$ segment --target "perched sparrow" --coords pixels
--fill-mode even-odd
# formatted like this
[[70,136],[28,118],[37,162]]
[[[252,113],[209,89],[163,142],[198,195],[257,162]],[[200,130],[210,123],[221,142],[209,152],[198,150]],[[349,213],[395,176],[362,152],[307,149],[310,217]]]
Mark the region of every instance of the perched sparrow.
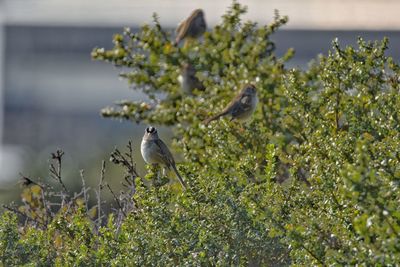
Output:
[[193,90],[196,89],[203,91],[206,90],[204,86],[198,79],[195,75],[196,71],[191,64],[184,64],[181,70],[181,74],[178,78],[179,81],[181,85],[182,91],[187,94],[192,94]]
[[193,38],[197,38],[201,36],[205,31],[207,26],[206,27],[206,23],[203,10],[199,9],[197,9],[192,12],[190,16],[179,24],[176,30],[177,36],[175,42],[176,46],[179,42],[187,37]]
[[163,141],[159,137],[156,128],[150,126],[146,128],[141,144],[141,153],[143,158],[146,163],[151,164],[155,164],[153,165],[160,164],[165,165],[168,169],[172,168],[176,174],[183,188],[187,188],[182,178],[178,172],[176,168],[175,162],[173,157],[170,151]]
[[255,86],[248,83],[240,92],[228,105],[223,111],[203,121],[206,126],[212,121],[217,119],[222,116],[231,115],[231,120],[236,119],[240,121],[244,121],[250,118],[252,114],[255,110],[258,102],[257,94]]

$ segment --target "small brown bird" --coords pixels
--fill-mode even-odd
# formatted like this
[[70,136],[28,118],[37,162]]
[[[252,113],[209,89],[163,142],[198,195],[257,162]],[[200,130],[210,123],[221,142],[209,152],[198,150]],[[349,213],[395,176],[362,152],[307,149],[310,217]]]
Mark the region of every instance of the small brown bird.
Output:
[[143,158],[146,163],[155,165],[160,164],[165,165],[168,169],[172,168],[177,176],[179,181],[185,190],[186,186],[176,167],[174,159],[170,151],[166,145],[158,136],[157,129],[151,126],[146,128],[141,144],[141,153]]
[[182,40],[188,37],[191,38],[197,38],[201,36],[205,31],[207,27],[203,10],[201,9],[197,9],[192,12],[190,16],[179,24],[176,30],[176,34],[177,34],[174,45],[176,45]]
[[223,111],[205,120],[204,120],[203,124],[207,125],[212,121],[217,119],[223,116],[230,115],[232,120],[236,119],[240,121],[245,121],[249,119],[255,110],[258,102],[257,92],[255,86],[247,83],[239,93],[228,105]]
[[181,73],[178,78],[179,81],[183,92],[191,95],[194,89],[201,90],[199,91],[204,91],[205,89],[204,85],[202,84],[196,76],[196,71],[192,65],[186,63],[182,65],[181,72]]

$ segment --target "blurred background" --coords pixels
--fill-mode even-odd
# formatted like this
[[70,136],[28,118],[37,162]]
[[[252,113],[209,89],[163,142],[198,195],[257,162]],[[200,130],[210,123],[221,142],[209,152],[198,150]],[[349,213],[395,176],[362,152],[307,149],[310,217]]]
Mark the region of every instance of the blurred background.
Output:
[[[173,30],[180,21],[189,15],[194,8],[204,9],[209,28],[220,22],[220,17],[231,4],[230,0],[206,0],[198,1],[176,0],[84,0],[0,0],[0,204],[19,199],[20,188],[17,183],[20,177],[19,173],[36,178],[45,179],[48,175],[49,155],[59,147],[66,152],[63,170],[67,185],[73,187],[80,183],[79,170],[84,169],[90,185],[95,186],[100,173],[102,159],[108,160],[109,154],[115,146],[122,148],[132,139],[137,150],[135,156],[140,173],[144,174],[143,161],[139,153],[140,142],[145,126],[122,121],[103,119],[99,114],[100,109],[122,99],[141,99],[125,82],[118,79],[118,70],[107,63],[91,61],[90,52],[95,47],[112,48],[111,38],[113,34],[119,32],[126,26],[136,29],[145,23],[151,23],[152,12],[157,12],[164,27]],[[274,35],[279,55],[292,46],[297,52],[289,67],[306,67],[308,62],[320,53],[327,53],[333,38],[338,37],[342,45],[355,44],[358,35],[369,40],[381,39],[385,36],[390,37],[389,55],[399,61],[400,34],[400,1],[396,0],[242,0],[238,2],[248,6],[249,11],[246,17],[263,24],[271,22],[276,8],[283,15],[289,15],[289,24]],[[121,176],[118,170],[109,165],[105,178],[117,188]],[[166,131],[160,136],[167,140],[169,135]]]

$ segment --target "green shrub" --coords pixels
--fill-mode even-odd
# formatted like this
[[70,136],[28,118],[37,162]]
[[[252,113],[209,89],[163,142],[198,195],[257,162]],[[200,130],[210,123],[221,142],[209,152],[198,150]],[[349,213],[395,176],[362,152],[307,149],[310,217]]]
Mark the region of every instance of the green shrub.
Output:
[[[263,26],[240,20],[247,9],[234,2],[219,24],[207,32],[201,40],[193,40],[180,47],[173,46],[171,33],[163,30],[155,15],[153,26],[146,25],[136,34],[127,29],[114,36],[114,49],[95,48],[92,53],[94,59],[107,61],[121,68],[121,75],[136,89],[148,95],[149,102],[120,101],[117,106],[102,109],[103,116],[150,124],[173,126],[175,137],[172,147],[183,154],[184,161],[177,165],[189,188],[184,192],[173,177],[157,177],[155,170],[149,167],[147,176],[137,175],[131,151],[139,145],[140,139],[128,144],[127,152],[113,151],[111,161],[126,169],[126,176],[120,179],[126,184],[126,191],[116,195],[107,183],[104,163],[97,193],[97,204],[90,207],[85,184],[80,193],[73,195],[63,185],[60,168],[62,153],[53,154],[54,165],[50,168],[51,176],[60,183],[60,195],[47,186],[25,177],[24,203],[23,207],[7,206],[0,223],[0,254],[4,265],[36,264],[41,265],[184,265],[253,266],[370,265],[389,266],[400,262],[400,213],[398,208],[400,169],[400,125],[399,66],[385,54],[389,40],[372,43],[359,39],[357,47],[341,47],[335,39],[331,52],[312,62],[307,70],[287,69],[284,64],[295,54],[291,49],[282,58],[275,56],[275,45],[269,38],[288,19],[277,14],[270,24]],[[257,87],[260,102],[251,122],[242,125],[224,118],[205,127],[201,122],[223,108],[243,85],[250,82]],[[181,65],[187,61],[197,67],[197,75],[207,90],[190,96],[182,94],[177,80]],[[107,188],[114,196],[113,210],[107,212],[101,198],[101,192]],[[58,207],[49,207],[54,201]]]

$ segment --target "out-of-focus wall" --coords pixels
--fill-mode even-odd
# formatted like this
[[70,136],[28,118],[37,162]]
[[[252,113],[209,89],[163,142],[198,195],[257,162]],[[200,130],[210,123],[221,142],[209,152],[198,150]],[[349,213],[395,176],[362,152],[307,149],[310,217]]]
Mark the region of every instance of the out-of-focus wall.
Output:
[[4,9],[5,11],[4,5],[4,1],[0,0],[0,168],[2,163],[1,148],[2,143],[3,123],[3,93],[4,81],[3,77],[4,71],[4,53],[5,55],[4,46],[4,21],[3,23],[4,17]]
[[[79,170],[99,169],[102,158],[107,159],[115,144],[121,146],[131,139],[137,152],[135,158],[139,166],[143,163],[138,149],[145,125],[100,118],[99,111],[103,107],[123,98],[134,99],[144,97],[129,89],[127,83],[118,79],[118,69],[103,62],[93,62],[90,58],[91,49],[96,46],[110,48],[112,35],[128,25],[134,29],[145,23],[151,23],[153,12],[157,12],[164,27],[171,30],[194,9],[199,7],[204,9],[209,27],[217,23],[222,15],[231,4],[230,0],[217,1],[213,0],[192,1],[182,0],[140,0],[0,0],[0,165],[0,191],[3,186],[1,181],[7,178],[13,181],[7,184],[7,189],[14,185],[20,171],[27,175],[47,175],[47,156],[59,147],[66,151],[66,164],[70,169],[66,171],[67,183],[80,182]],[[338,37],[342,44],[355,44],[358,35],[370,40],[376,40],[388,36],[391,41],[389,54],[400,60],[400,18],[397,14],[400,9],[400,1],[388,0],[301,0],[242,0],[241,3],[248,5],[249,11],[246,17],[264,24],[271,20],[277,8],[282,15],[289,15],[289,24],[272,36],[276,42],[278,55],[282,55],[287,49],[293,47],[297,53],[287,67],[306,67],[307,62],[316,57],[318,53],[326,53],[330,48],[332,39]],[[168,141],[168,135],[163,129],[160,136]]]
[[5,4],[3,0],[0,0],[0,181],[8,178],[12,176],[13,172],[17,172],[17,168],[21,166],[19,158],[16,152],[12,146],[8,146],[4,144],[3,140],[4,114],[4,93],[5,83],[4,79],[5,69],[5,31]]

